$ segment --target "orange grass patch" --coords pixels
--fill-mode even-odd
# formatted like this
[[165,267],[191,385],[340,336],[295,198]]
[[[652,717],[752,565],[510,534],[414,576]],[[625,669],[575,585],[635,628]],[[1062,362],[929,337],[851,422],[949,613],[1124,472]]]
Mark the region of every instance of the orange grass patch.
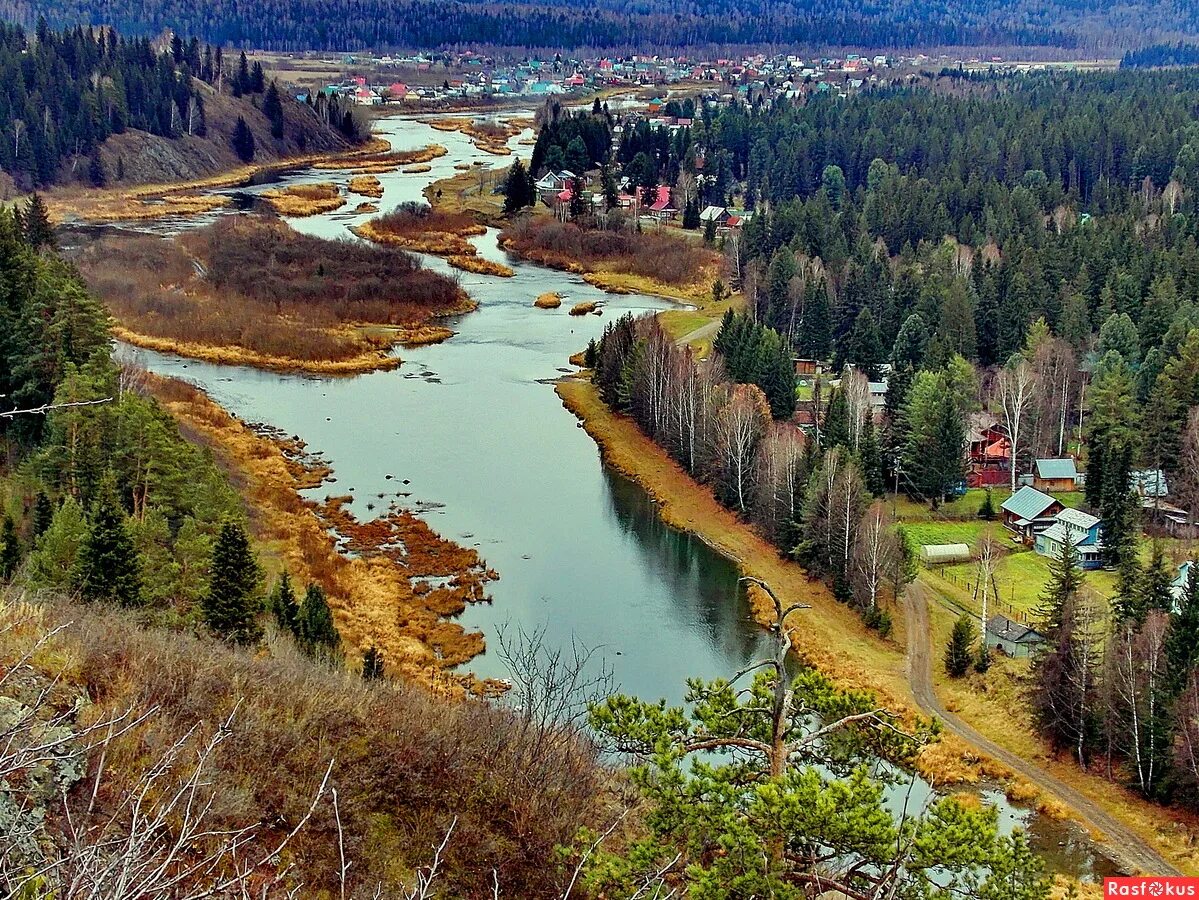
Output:
[[381,198],[383,195],[383,187],[378,178],[370,174],[362,174],[351,177],[349,184],[349,190],[353,193],[372,198]]
[[[178,419],[186,435],[211,448],[241,490],[249,506],[251,526],[258,541],[299,583],[316,582],[326,590],[338,629],[346,645],[363,650],[373,644],[383,651],[390,669],[442,687],[467,687],[471,677],[446,672],[483,651],[483,636],[445,620],[446,611],[483,598],[483,584],[497,577],[474,552],[443,539],[413,514],[397,509],[372,522],[360,523],[346,512],[344,501],[319,504],[304,500],[297,491],[313,486],[327,471],[305,461],[302,441],[276,438],[240,422],[193,385],[151,375],[149,385],[157,399]],[[414,582],[428,578],[445,579],[446,587],[420,594],[414,590]],[[335,530],[348,539],[358,555],[351,559],[338,551]]]
[[304,217],[333,211],[346,204],[346,200],[335,185],[331,183],[318,183],[314,184],[299,184],[266,191],[260,195],[279,215],[291,217]]
[[446,258],[449,265],[455,268],[474,273],[509,278],[515,276],[515,270],[501,263],[486,259],[477,255],[451,255]]

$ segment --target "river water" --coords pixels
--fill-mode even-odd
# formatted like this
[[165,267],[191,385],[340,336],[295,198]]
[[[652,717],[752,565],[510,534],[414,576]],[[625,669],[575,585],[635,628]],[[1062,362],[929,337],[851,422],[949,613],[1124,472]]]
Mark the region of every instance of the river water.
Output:
[[[382,512],[397,495],[446,537],[476,548],[501,578],[489,586],[493,602],[469,607],[460,621],[483,631],[493,649],[501,631],[541,632],[548,647],[590,647],[611,671],[619,690],[649,699],[682,700],[686,678],[728,676],[769,649],[765,634],[752,622],[733,564],[692,537],[666,527],[645,491],[603,465],[596,446],[556,397],[551,381],[570,369],[566,358],[586,345],[612,316],[661,309],[669,304],[650,296],[609,296],[569,274],[506,258],[492,231],[473,239],[481,254],[516,269],[509,279],[458,272],[436,257],[425,257],[428,267],[457,276],[480,308],[448,323],[457,334],[444,344],[404,350],[400,369],[348,378],[316,378],[216,365],[141,350],[123,350],[154,371],[192,381],[241,418],[269,424],[301,438],[332,465],[337,482],[314,491],[314,496],[353,493],[357,515],[369,518],[368,502]],[[479,150],[458,132],[437,132],[418,118],[378,120],[375,130],[400,151],[439,142],[450,150],[424,174],[382,173],[384,212],[405,201],[420,201],[426,184],[456,173],[455,163],[508,164]],[[1023,824],[1054,870],[1091,877],[1111,869],[1079,833],[1007,804],[1000,793],[986,795],[999,806],[1005,828]],[[340,211],[290,221],[300,231],[328,238],[350,237],[347,228],[369,216]],[[491,651],[468,664],[480,676],[508,676],[499,654]],[[287,174],[281,182],[349,181],[345,172],[308,170]],[[603,301],[603,316],[570,317],[569,306],[583,300]],[[550,290],[567,297],[559,310],[534,310],[532,300]]]

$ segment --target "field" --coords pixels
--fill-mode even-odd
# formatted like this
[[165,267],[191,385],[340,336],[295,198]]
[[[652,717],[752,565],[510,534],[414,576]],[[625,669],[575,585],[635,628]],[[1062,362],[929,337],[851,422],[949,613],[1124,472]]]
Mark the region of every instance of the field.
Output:
[[489,223],[498,222],[503,214],[503,195],[495,192],[497,185],[501,184],[506,175],[506,170],[493,170],[482,167],[466,166],[464,170],[449,178],[438,180],[426,187],[424,194],[429,203],[442,212],[468,214],[478,221]]
[[117,321],[119,337],[141,346],[217,361],[338,375],[396,366],[399,362],[389,351],[405,332],[370,329],[364,325],[423,326],[436,316],[470,309],[470,300],[452,280],[423,268],[411,255],[395,249],[301,236],[280,221],[259,217],[227,218],[178,240],[153,236],[109,235],[92,242],[76,254],[76,263],[91,288],[108,304]]

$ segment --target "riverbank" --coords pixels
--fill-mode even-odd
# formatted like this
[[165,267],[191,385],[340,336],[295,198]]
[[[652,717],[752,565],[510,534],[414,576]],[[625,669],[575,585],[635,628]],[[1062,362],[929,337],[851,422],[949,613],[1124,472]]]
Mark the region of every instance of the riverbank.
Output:
[[[803,601],[812,607],[798,614],[792,635],[798,657],[834,678],[841,686],[873,692],[882,704],[908,719],[918,714],[919,706],[912,691],[905,647],[907,622],[897,616],[895,638],[884,641],[865,629],[852,610],[836,602],[822,583],[808,577],[799,566],[779,557],[777,550],[717,502],[708,489],[696,482],[630,420],[609,410],[590,381],[574,378],[558,382],[557,394],[595,440],[606,463],[642,486],[657,502],[664,522],[690,533],[737,563],[743,574],[767,581],[788,602]],[[1050,771],[1110,813],[1185,872],[1197,869],[1195,845],[1183,822],[1169,819],[1169,812],[1132,796],[1107,780],[1052,761],[1042,743],[1017,725],[1004,705],[977,696],[969,705],[960,697],[951,697],[947,707],[1002,745]],[[917,767],[923,777],[938,786],[995,778],[1008,782],[1009,795],[1049,815],[1062,816],[1071,811],[1027,781],[1014,779],[1011,771],[951,734],[923,753]],[[773,623],[773,609],[759,597],[753,598],[755,616],[765,627]],[[940,648],[949,616],[937,616],[933,624],[933,647]]]
[[188,180],[139,185],[125,188],[55,188],[46,193],[45,198],[49,214],[54,222],[97,223],[147,219],[209,211],[227,200],[203,196],[201,192],[244,186],[274,177],[291,170],[308,166],[333,169],[385,166],[387,171],[420,160],[425,160],[444,154],[445,148],[430,147],[392,153],[390,142],[376,136],[353,150],[315,153],[238,166],[210,176]]
[[[422,521],[398,505],[400,494],[372,499],[384,507],[381,517],[360,523],[346,512],[353,496],[330,497],[320,504],[304,499],[300,492],[322,486],[331,474],[324,462],[307,456],[302,441],[252,427],[235,418],[196,387],[174,379],[149,376],[149,390],[176,419],[186,437],[210,449],[239,490],[247,506],[253,535],[269,557],[270,570],[286,568],[297,584],[316,582],[326,590],[349,664],[353,666],[367,647],[374,645],[383,652],[389,670],[453,694],[468,689],[483,692],[499,688],[450,670],[484,652],[484,638],[480,632],[469,632],[446,617],[458,614],[466,603],[484,599],[483,584],[495,577],[475,551],[441,538]],[[356,553],[352,558],[339,550],[339,539],[350,543]]]

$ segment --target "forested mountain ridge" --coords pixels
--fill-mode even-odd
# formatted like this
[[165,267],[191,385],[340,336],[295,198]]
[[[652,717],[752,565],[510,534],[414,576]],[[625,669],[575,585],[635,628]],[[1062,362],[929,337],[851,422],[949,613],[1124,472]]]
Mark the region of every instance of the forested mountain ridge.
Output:
[[[248,66],[243,59],[225,61],[221,50],[176,38],[169,48],[160,48],[146,38],[126,38],[111,29],[73,27],[57,33],[41,22],[33,34],[18,26],[0,23],[0,166],[20,190],[75,179],[99,185],[190,178],[217,171],[258,155],[267,160],[300,152],[337,149],[348,145],[345,135],[328,126],[317,110],[283,98],[275,87],[267,84],[260,68]],[[232,141],[242,121],[243,144]]]
[[312,50],[346,51],[392,48],[433,48],[469,45],[572,49],[657,49],[743,45],[894,48],[952,46],[1005,47],[1048,47],[1100,51],[1124,50],[1158,40],[1174,40],[1199,32],[1199,12],[1191,5],[1158,0],[1141,0],[1116,6],[1093,0],[947,0],[939,5],[890,0],[865,5],[843,0],[786,0],[782,2],[713,0],[692,7],[665,0],[605,0],[582,8],[557,0],[495,4],[472,0],[440,3],[427,0],[251,0],[200,5],[178,0],[53,0],[7,0],[0,4],[0,15],[30,24],[43,14],[57,24],[104,23],[132,33],[157,33],[165,28],[196,35],[214,43],[285,51]]

